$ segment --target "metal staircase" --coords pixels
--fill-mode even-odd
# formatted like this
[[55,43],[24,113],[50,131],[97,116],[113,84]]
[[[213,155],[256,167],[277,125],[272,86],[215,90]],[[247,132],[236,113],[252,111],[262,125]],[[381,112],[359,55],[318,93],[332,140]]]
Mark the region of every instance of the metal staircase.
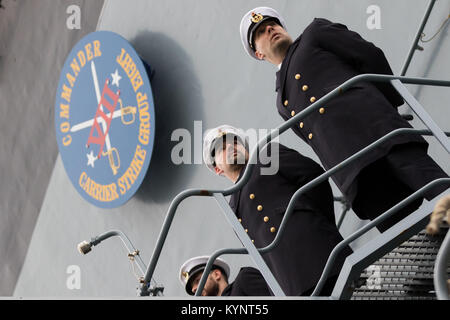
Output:
[[[275,248],[284,230],[286,224],[293,210],[294,204],[300,195],[327,179],[336,172],[387,140],[399,134],[410,134],[433,135],[450,155],[450,141],[446,136],[450,133],[445,133],[439,128],[420,104],[410,95],[405,94],[407,91],[403,83],[443,86],[450,86],[450,81],[433,80],[421,78],[410,78],[386,75],[364,74],[352,78],[320,99],[304,110],[275,129],[269,136],[262,139],[250,154],[249,163],[240,181],[229,189],[221,190],[190,189],[184,191],[174,198],[170,206],[159,236],[148,268],[143,279],[140,294],[145,295],[151,294],[150,282],[178,206],[185,199],[191,196],[205,196],[214,197],[245,248],[238,248],[220,249],[211,255],[199,284],[196,295],[200,295],[205,284],[207,276],[215,259],[224,254],[249,254],[253,261],[276,296],[284,296],[283,292],[261,255]],[[226,201],[225,196],[232,194],[244,186],[249,179],[258,150],[299,121],[317,109],[335,96],[343,92],[359,81],[390,81],[404,98],[418,117],[422,120],[429,130],[420,130],[405,128],[395,130],[371,144],[300,188],[292,197],[279,227],[279,231],[271,244],[264,248],[256,248],[251,241]],[[331,297],[323,297],[327,299],[349,299],[353,291],[352,284],[364,269],[424,228],[439,197],[449,192],[450,188],[432,201],[427,201],[415,212],[411,214],[388,230],[373,239],[364,246],[347,257]],[[340,250],[408,204],[418,198],[429,189],[437,185],[450,183],[450,178],[434,180],[417,191],[339,243],[331,253],[322,275],[312,295],[312,299],[316,299]]]
[[[174,198],[169,208],[148,267],[140,281],[141,285],[139,295],[144,296],[161,294],[161,288],[155,285],[152,279],[159,257],[179,204],[188,197],[195,196],[213,196],[245,248],[229,248],[218,250],[211,255],[205,268],[197,290],[196,295],[200,295],[215,259],[224,254],[249,254],[273,292],[277,297],[285,295],[261,255],[275,248],[293,211],[294,204],[301,195],[329,178],[334,174],[383,142],[399,134],[410,134],[433,135],[450,155],[450,141],[447,137],[450,133],[444,133],[431,118],[418,101],[409,94],[403,83],[443,86],[450,86],[450,81],[435,80],[420,78],[413,78],[373,74],[362,74],[354,77],[324,96],[313,104],[272,131],[270,135],[261,139],[252,151],[245,171],[238,183],[226,190],[189,189],[182,192]],[[243,187],[249,179],[257,156],[257,150],[261,150],[265,145],[337,95],[345,91],[359,81],[390,81],[429,130],[420,130],[409,128],[397,129],[382,137],[308,183],[295,192],[288,205],[277,233],[272,243],[263,248],[256,248],[242,226],[237,219],[225,198]],[[422,230],[429,220],[429,216],[439,198],[450,192],[450,188],[431,201],[425,201],[419,209],[376,237],[347,257],[342,268],[331,297],[317,297],[323,286],[332,267],[336,257],[343,248],[411,202],[421,197],[429,189],[441,184],[450,185],[450,178],[441,178],[429,183],[343,240],[333,249],[325,266],[321,277],[310,299],[348,299],[352,297],[355,282],[363,271],[373,263],[399,246]],[[107,233],[95,238],[83,245],[90,248],[112,235]],[[445,298],[447,290],[442,289]],[[446,243],[450,242],[450,238],[446,237]]]
[[[361,274],[356,284],[350,300],[436,300],[436,294],[433,282],[434,269],[436,257],[446,234],[449,226],[441,227],[439,234],[433,236],[426,234],[424,229],[415,235],[365,269]],[[447,266],[447,276],[450,277],[450,268]]]
[[[210,256],[195,295],[200,295],[215,259],[224,254],[249,254],[255,264],[276,296],[285,296],[283,292],[261,255],[275,248],[291,215],[295,203],[302,194],[328,179],[338,171],[385,141],[397,135],[406,134],[433,135],[450,156],[450,133],[444,133],[406,88],[404,83],[450,87],[450,81],[403,77],[407,69],[403,67],[402,76],[367,74],[355,76],[273,130],[269,136],[262,138],[251,152],[248,164],[242,177],[233,187],[223,190],[187,189],[175,197],[170,205],[148,267],[139,260],[141,269],[147,268],[140,279],[140,295],[144,296],[161,294],[161,289],[152,280],[154,271],[179,204],[188,197],[195,196],[214,197],[225,216],[243,245],[243,248],[226,248],[218,250]],[[383,82],[390,82],[402,96],[415,114],[426,126],[428,130],[420,130],[405,128],[395,130],[371,144],[303,186],[292,196],[274,240],[271,244],[263,248],[256,248],[234,214],[225,197],[241,189],[248,182],[256,160],[258,151],[271,141],[329,101],[357,83],[362,81]],[[448,274],[447,262],[450,250],[450,236],[442,239],[448,228],[443,228],[438,236],[432,237],[425,235],[423,231],[435,204],[440,197],[450,192],[450,188],[431,201],[424,201],[421,207],[389,229],[374,238],[348,256],[342,268],[331,297],[317,297],[323,286],[336,257],[343,248],[411,202],[421,197],[429,189],[439,184],[450,185],[450,178],[432,181],[343,240],[333,249],[325,266],[321,277],[311,297],[301,297],[303,299],[434,299],[437,295],[443,299],[449,294],[446,289]],[[87,250],[113,235],[121,236],[121,232],[103,234],[81,245]],[[418,33],[422,31],[435,0],[432,0]],[[416,48],[418,37],[408,56],[405,66],[409,65],[413,52]],[[337,225],[341,224],[348,206],[345,206]],[[439,267],[439,281],[433,267]],[[134,249],[133,256],[138,257],[139,253]],[[130,251],[135,248],[129,243]]]
[[[162,294],[162,288],[155,283],[152,278],[166,238],[179,205],[185,199],[192,196],[213,196],[244,247],[240,248],[227,248],[218,250],[210,256],[197,290],[196,295],[200,295],[215,259],[224,254],[249,254],[273,292],[277,297],[285,295],[261,255],[275,248],[283,232],[297,199],[305,192],[328,179],[336,172],[392,137],[401,134],[433,135],[450,155],[450,133],[445,133],[440,129],[423,108],[407,91],[403,83],[443,86],[450,86],[450,81],[433,80],[421,78],[410,78],[386,75],[364,74],[350,79],[277,128],[268,137],[264,137],[252,151],[245,171],[238,183],[226,190],[189,189],[182,192],[174,198],[169,208],[148,267],[139,260],[141,272],[146,267],[145,275],[139,279],[141,285],[139,295],[144,296]],[[369,145],[303,186],[292,196],[273,242],[264,248],[256,248],[240,223],[226,200],[225,196],[232,194],[244,186],[250,177],[258,150],[303,118],[337,95],[346,90],[359,81],[390,81],[408,103],[418,118],[422,120],[429,130],[420,130],[409,128],[402,128],[393,131]],[[428,222],[430,214],[439,198],[450,192],[450,188],[430,201],[425,200],[420,208],[384,232],[378,235],[347,257],[342,268],[331,297],[318,297],[336,257],[343,248],[411,202],[421,197],[430,188],[443,184],[450,185],[450,178],[441,178],[429,183],[343,240],[333,249],[325,266],[321,277],[314,291],[309,299],[349,299],[381,297],[383,290],[386,294],[383,298],[395,298],[406,292],[403,296],[422,297],[418,295],[409,295],[413,290],[387,290],[386,285],[398,284],[402,289],[416,287],[428,280],[428,287],[420,289],[423,297],[431,297],[431,283],[432,273],[429,268],[436,256],[438,242],[428,241],[425,247],[418,239],[424,239],[423,230]],[[394,268],[395,264],[387,262],[387,267],[379,264],[387,259],[392,263],[400,253],[413,264],[412,256],[417,257],[420,253],[429,254],[428,260],[421,259],[420,264],[410,266],[421,267],[425,262],[428,272],[423,271],[407,271],[408,266],[402,266],[402,270],[397,271],[396,277],[389,278],[389,267]],[[121,231],[105,233],[80,246],[89,249],[113,235],[128,239]],[[374,279],[378,272],[381,279],[376,291],[370,282],[363,283],[363,280]],[[129,251],[135,258],[139,258],[139,252],[129,243]],[[450,237],[446,237],[443,246],[446,252]],[[441,267],[447,263],[445,253],[444,258],[439,264]],[[437,287],[445,287],[448,274],[444,278],[445,284]],[[449,291],[442,289],[444,298]],[[413,272],[418,276],[413,278]],[[428,288],[427,294],[423,293]]]

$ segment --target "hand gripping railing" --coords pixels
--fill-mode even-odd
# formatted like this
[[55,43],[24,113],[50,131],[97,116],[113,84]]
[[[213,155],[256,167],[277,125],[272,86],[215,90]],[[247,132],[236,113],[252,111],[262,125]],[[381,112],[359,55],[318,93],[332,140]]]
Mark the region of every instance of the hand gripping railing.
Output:
[[[178,206],[183,200],[191,196],[214,196],[218,194],[225,196],[229,195],[239,190],[246,184],[250,177],[259,150],[265,145],[291,127],[296,123],[310,114],[336,96],[344,92],[358,82],[364,81],[383,82],[391,81],[394,86],[394,81],[398,80],[404,83],[429,85],[438,86],[450,86],[450,81],[406,77],[374,74],[363,74],[354,77],[348,80],[299,113],[276,128],[268,135],[260,140],[250,154],[248,164],[241,179],[233,186],[224,190],[187,189],[176,196],[170,205],[147,270],[141,288],[140,295],[148,295],[148,285],[154,272],[166,238]],[[281,223],[279,230],[272,243],[266,247],[256,250],[261,253],[269,251],[277,245],[287,220],[292,210],[292,205],[295,200],[302,193],[310,189],[327,178],[345,164],[354,159],[359,154],[368,148],[367,147],[362,150],[301,188],[293,195]],[[426,119],[425,124],[437,138],[437,139],[450,154],[450,143],[438,126],[430,119]],[[420,134],[429,134],[428,131],[405,128],[395,130],[386,136],[379,139],[383,141],[394,135],[409,132],[416,132]],[[203,275],[197,291],[199,295],[206,281],[206,277],[214,260],[212,255],[208,262]],[[227,249],[215,254],[217,256],[231,250],[231,253],[245,253],[245,249],[242,248],[238,249]],[[417,110],[421,110],[421,114],[427,114],[418,103]],[[267,277],[264,273],[263,275],[267,281]]]

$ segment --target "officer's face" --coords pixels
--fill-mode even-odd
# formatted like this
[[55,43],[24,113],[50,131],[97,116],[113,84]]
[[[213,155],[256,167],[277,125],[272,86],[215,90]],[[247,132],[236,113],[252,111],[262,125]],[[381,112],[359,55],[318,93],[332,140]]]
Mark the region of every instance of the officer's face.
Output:
[[214,157],[216,165],[219,169],[224,171],[226,173],[230,172],[235,171],[243,167],[248,159],[248,153],[245,148],[237,138],[232,136],[227,135],[222,138],[215,146],[215,153]]
[[276,57],[286,52],[286,50],[292,42],[291,38],[284,28],[278,24],[274,21],[268,21],[264,22],[254,31],[253,36],[256,51],[255,54],[259,59],[263,60],[267,60],[271,62]]
[[[201,295],[204,296],[218,296],[219,290],[219,286],[212,276],[212,272],[208,277],[204,287]],[[192,281],[191,289],[192,287],[192,293],[195,295],[196,292],[203,273],[202,272],[198,273]]]

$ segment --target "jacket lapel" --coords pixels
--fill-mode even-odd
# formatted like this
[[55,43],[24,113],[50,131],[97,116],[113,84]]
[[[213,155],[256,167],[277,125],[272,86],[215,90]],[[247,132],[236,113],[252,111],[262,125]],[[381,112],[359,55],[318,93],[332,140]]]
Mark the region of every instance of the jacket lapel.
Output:
[[[234,212],[237,213],[237,209],[238,209],[241,191],[241,190],[246,187],[244,186],[236,192],[232,194],[231,198],[229,203]],[[236,180],[236,184],[242,177],[246,168],[245,166],[241,171],[237,181]]]
[[[284,90],[284,86],[286,81],[287,75],[287,71],[293,54],[295,50],[300,42],[302,35],[300,35],[289,48],[281,66],[281,68],[276,74],[276,92],[280,89]],[[283,94],[279,95],[281,97],[282,95]],[[285,92],[280,92],[283,93]]]
[[240,190],[231,195],[230,201],[229,203],[232,210],[236,213],[238,206],[240,195]]

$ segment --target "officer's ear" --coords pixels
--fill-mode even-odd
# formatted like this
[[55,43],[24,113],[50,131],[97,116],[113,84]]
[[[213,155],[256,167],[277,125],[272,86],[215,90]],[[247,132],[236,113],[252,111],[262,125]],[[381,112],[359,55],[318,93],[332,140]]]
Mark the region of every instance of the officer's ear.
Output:
[[224,171],[224,170],[221,169],[216,166],[214,168],[216,174],[219,175],[223,175]]
[[222,272],[218,269],[214,269],[211,273],[214,279],[217,281],[222,277]]
[[260,60],[264,60],[265,56],[264,54],[257,50],[255,52],[255,56]]

